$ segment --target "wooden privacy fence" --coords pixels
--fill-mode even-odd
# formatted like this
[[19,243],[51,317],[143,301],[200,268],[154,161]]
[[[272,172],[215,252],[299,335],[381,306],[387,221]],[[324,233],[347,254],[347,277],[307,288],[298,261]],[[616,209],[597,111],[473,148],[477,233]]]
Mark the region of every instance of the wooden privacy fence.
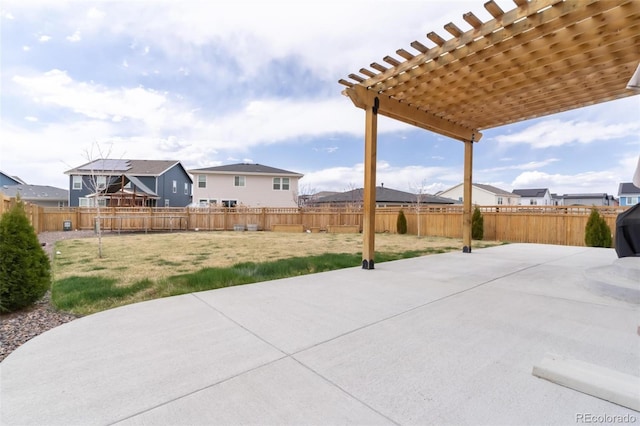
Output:
[[[110,231],[167,231],[186,230],[217,231],[238,229],[271,231],[275,225],[301,225],[303,229],[315,232],[347,229],[343,225],[355,226],[362,230],[362,210],[357,207],[287,208],[179,208],[107,207],[100,209],[100,220],[102,229]],[[481,206],[484,223],[484,240],[584,246],[585,227],[592,207],[579,206]],[[462,205],[421,205],[419,209],[413,206],[403,208],[407,221],[408,233],[414,235],[462,238]],[[88,230],[94,229],[98,212],[96,208],[44,208],[26,203],[27,213],[37,232],[54,231],[64,231],[67,224],[71,229]],[[399,207],[376,208],[376,233],[395,233]],[[615,239],[615,224],[617,215],[629,207],[595,207],[605,219]],[[14,201],[3,196],[0,213],[8,209]]]

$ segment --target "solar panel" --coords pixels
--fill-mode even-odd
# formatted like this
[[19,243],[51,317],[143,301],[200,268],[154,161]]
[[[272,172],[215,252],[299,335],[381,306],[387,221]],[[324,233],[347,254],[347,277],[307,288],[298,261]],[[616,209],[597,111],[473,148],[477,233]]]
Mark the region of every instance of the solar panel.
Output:
[[99,159],[92,162],[79,168],[79,170],[109,171],[127,171],[131,167],[128,160],[118,159]]

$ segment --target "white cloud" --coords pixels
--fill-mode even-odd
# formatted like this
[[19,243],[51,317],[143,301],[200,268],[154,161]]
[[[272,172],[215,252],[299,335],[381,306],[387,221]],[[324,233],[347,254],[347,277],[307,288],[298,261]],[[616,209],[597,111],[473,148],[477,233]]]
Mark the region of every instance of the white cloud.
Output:
[[38,37],[38,41],[43,43],[46,42],[50,41],[52,37],[47,35],[42,35]]
[[0,17],[1,17],[8,20],[13,20],[16,18],[9,12],[4,10],[0,10]]
[[636,136],[640,129],[640,124],[636,122],[609,124],[602,122],[595,122],[571,120],[565,121],[558,119],[552,119],[539,122],[516,133],[496,136],[495,138],[499,143],[508,144],[527,144],[535,148],[544,148],[576,143],[584,144],[593,142],[620,138],[628,136]]
[[[412,166],[394,166],[385,161],[378,161],[377,166],[376,179],[378,187],[383,184],[388,188],[415,193],[420,189],[429,194],[434,194],[439,191],[450,187],[460,182],[462,178],[462,171],[457,168]],[[320,170],[303,172],[305,176],[300,180],[301,185],[320,191],[336,191],[340,192],[363,187],[364,166],[361,162],[350,166],[331,167]]]
[[87,12],[87,16],[88,18],[97,20],[101,19],[105,17],[105,12],[101,10],[94,7]]
[[27,121],[33,122],[37,122],[38,120],[38,118],[33,116],[26,116],[23,118]]
[[23,45],[25,46],[22,46],[22,50],[26,52],[27,51],[31,50],[31,47],[27,45]]
[[71,35],[66,37],[67,40],[71,42],[77,42],[81,40],[82,38],[79,30],[77,30]]
[[526,171],[516,177],[512,183],[512,188],[549,188],[550,192],[559,194],[572,193],[607,193],[611,195],[617,195],[618,182],[629,181],[623,179],[620,173],[608,171],[592,171],[574,174],[575,175],[552,174],[536,171]]
[[506,166],[496,167],[486,169],[482,169],[477,172],[484,173],[489,173],[506,171],[511,170],[532,170],[541,168],[556,162],[561,161],[556,158],[551,158],[541,161],[534,161],[523,163]]

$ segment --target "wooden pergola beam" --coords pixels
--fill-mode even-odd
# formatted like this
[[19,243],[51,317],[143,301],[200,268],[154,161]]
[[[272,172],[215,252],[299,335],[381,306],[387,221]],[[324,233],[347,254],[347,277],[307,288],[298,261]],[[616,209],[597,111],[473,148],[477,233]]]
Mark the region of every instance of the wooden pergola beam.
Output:
[[359,85],[354,85],[353,87],[345,89],[342,93],[350,98],[356,107],[363,109],[372,108],[377,98],[378,106],[377,113],[412,125],[426,130],[433,131],[463,142],[472,140],[479,141],[483,135],[475,129],[468,128],[442,118],[436,115],[383,95],[380,95]]

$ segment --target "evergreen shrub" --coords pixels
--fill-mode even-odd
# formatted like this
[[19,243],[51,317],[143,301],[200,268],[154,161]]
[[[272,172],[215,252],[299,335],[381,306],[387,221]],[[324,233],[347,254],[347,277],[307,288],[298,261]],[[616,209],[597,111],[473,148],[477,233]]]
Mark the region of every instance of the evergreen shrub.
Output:
[[611,230],[605,220],[594,207],[592,209],[585,228],[585,245],[589,247],[601,247],[610,248],[612,244]]
[[0,313],[12,312],[31,305],[42,297],[49,288],[51,281],[51,268],[49,258],[39,242],[35,230],[29,222],[25,211],[23,202],[19,200],[0,218]]
[[406,234],[407,232],[407,222],[406,218],[402,209],[401,209],[398,214],[397,221],[397,233],[400,234]]
[[484,220],[480,210],[476,205],[472,217],[472,239],[477,240],[482,240],[484,235]]

